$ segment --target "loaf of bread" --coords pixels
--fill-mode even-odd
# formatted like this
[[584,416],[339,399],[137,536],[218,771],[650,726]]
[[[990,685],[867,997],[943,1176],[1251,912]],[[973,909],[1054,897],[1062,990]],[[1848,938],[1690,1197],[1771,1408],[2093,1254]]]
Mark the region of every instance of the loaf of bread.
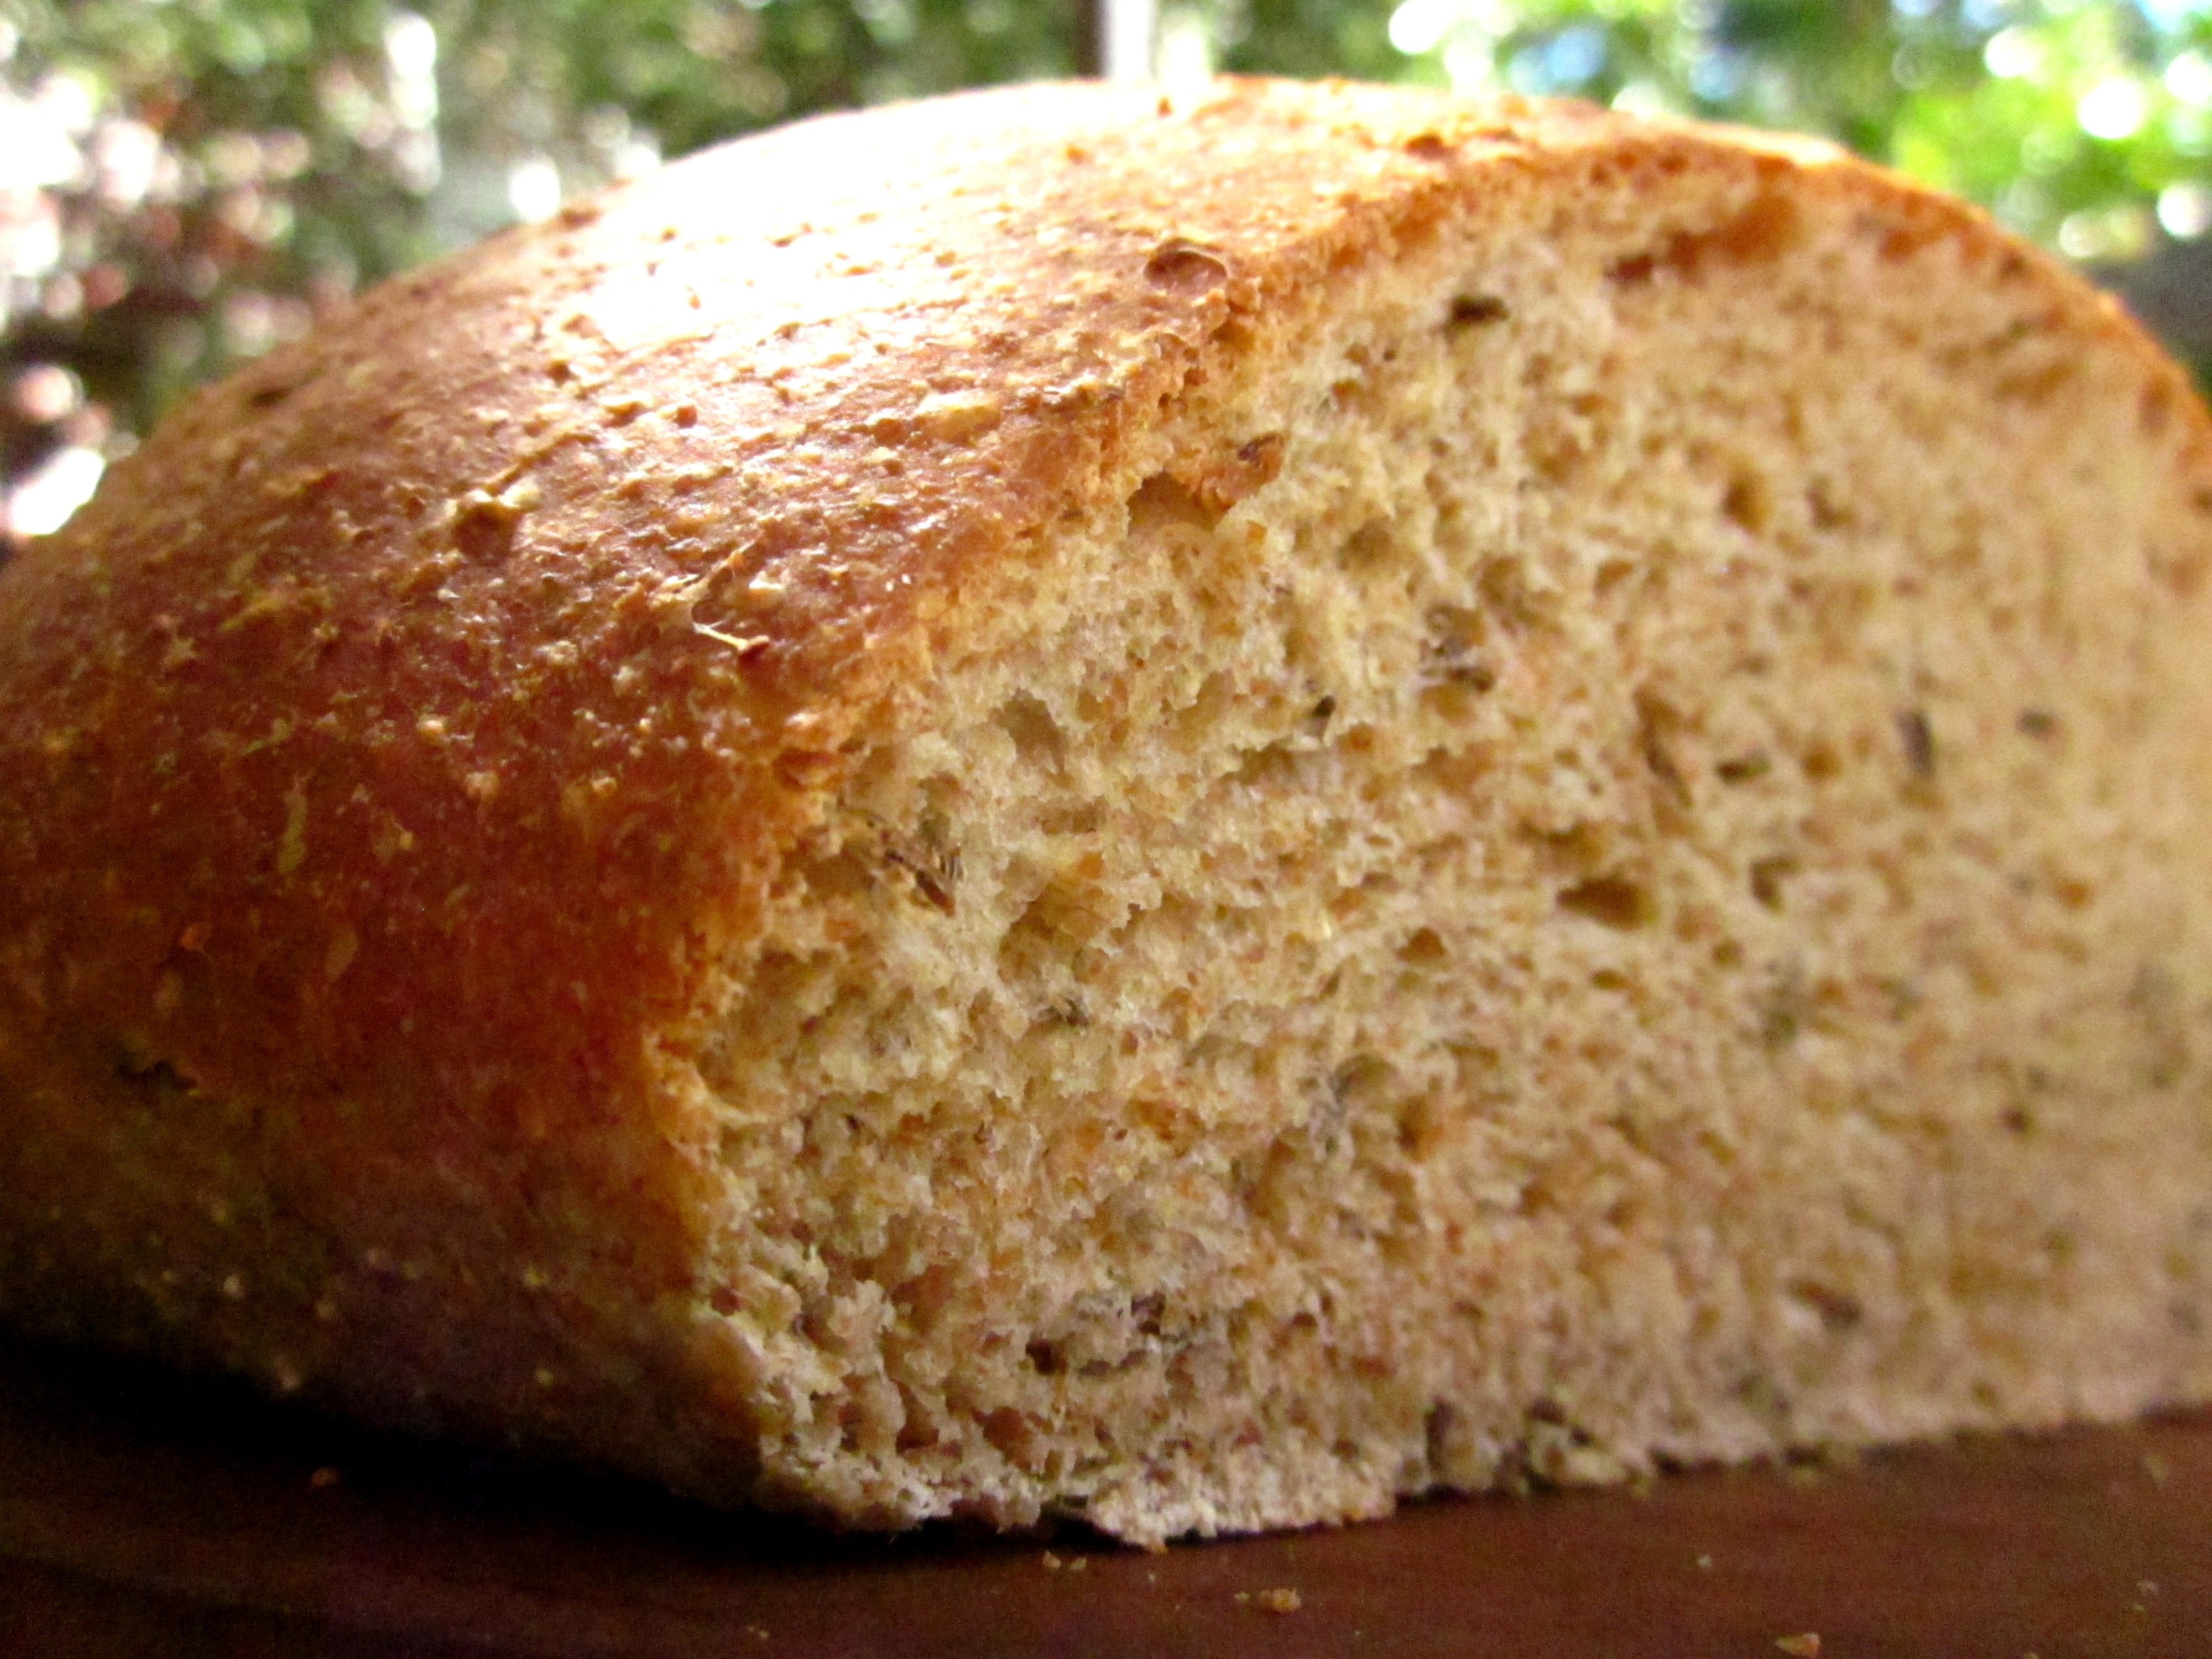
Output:
[[2108,301],[1975,212],[1820,146],[1558,106],[1335,86],[1224,83],[1191,96],[1060,85],[823,119],[712,152],[370,295],[347,319],[191,400],[76,521],[0,574],[0,1309],[15,1328],[234,1370],[376,1420],[569,1452],[721,1501],[763,1501],[859,1527],[1074,1514],[1134,1541],[1372,1516],[1423,1490],[1618,1480],[1659,1464],[2126,1413],[2212,1395],[2212,436],[2188,382]]

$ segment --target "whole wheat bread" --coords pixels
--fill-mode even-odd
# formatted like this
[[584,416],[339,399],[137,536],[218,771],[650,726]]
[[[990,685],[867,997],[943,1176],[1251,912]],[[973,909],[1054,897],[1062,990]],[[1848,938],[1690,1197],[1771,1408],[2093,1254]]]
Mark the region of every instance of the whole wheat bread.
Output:
[[379,1419],[562,1448],[716,1498],[792,1504],[852,1525],[1075,1513],[1133,1540],[1374,1515],[1429,1487],[1613,1480],[1665,1462],[2124,1413],[2212,1394],[2212,428],[2184,379],[2108,301],[1975,213],[1819,146],[1553,106],[1353,88],[1225,83],[1188,98],[1088,87],[1012,90],[816,122],[712,152],[369,295],[349,318],[191,400],[68,530],[0,573],[0,1304],[15,1326],[231,1368]]

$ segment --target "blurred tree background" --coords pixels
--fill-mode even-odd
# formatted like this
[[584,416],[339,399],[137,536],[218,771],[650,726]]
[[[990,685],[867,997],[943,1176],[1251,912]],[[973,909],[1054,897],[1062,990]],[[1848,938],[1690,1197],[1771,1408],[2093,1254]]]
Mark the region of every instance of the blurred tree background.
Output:
[[[368,282],[709,141],[813,111],[1091,68],[1101,0],[0,0],[0,531],[15,538],[53,528],[182,388],[303,331]],[[1159,0],[1155,67],[1170,82],[1224,69],[1550,93],[1821,132],[1986,204],[2009,225],[2129,283],[2186,354],[2212,351],[2198,278],[2212,224],[2212,4],[2171,0]]]

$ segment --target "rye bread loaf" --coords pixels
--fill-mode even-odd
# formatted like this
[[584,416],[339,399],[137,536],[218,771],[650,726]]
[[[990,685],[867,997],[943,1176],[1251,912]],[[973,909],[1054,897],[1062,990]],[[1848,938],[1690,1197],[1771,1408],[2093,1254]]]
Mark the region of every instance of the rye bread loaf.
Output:
[[0,1304],[15,1326],[231,1368],[379,1419],[565,1449],[716,1498],[794,1504],[859,1526],[1074,1512],[1133,1540],[1375,1515],[1429,1487],[1610,1480],[1665,1462],[2130,1413],[2212,1395],[2212,427],[2184,379],[2108,301],[1972,211],[1821,147],[1557,106],[1351,88],[1227,83],[1186,99],[1085,86],[1004,91],[816,122],[714,151],[370,295],[348,319],[191,400],[68,529],[0,573]]

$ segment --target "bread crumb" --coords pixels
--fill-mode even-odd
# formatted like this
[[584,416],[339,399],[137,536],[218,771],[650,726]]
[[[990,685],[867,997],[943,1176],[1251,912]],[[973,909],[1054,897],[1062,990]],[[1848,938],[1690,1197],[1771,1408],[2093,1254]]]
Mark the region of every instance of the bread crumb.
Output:
[[2144,1472],[2154,1487],[2163,1488],[2171,1478],[2171,1468],[2166,1460],[2156,1452],[2148,1452],[2143,1455],[2142,1463]]
[[1793,1656],[1793,1659],[1816,1659],[1821,1650],[1821,1638],[1815,1632],[1804,1632],[1778,1638],[1774,1645],[1784,1653]]
[[1047,1550],[1042,1553],[1042,1565],[1047,1570],[1057,1571],[1061,1569],[1064,1564],[1060,1559],[1053,1552]]
[[[1302,1600],[1297,1589],[1288,1587],[1279,1587],[1263,1590],[1249,1598],[1268,1611],[1284,1615],[1297,1611],[1302,1607]],[[1249,1599],[1241,1593],[1237,1598],[1241,1601]]]
[[326,1490],[338,1484],[342,1478],[340,1471],[337,1468],[325,1466],[314,1469],[308,1477],[308,1484],[312,1490]]
[[1714,1564],[1712,1556],[1709,1553],[1701,1553],[1696,1557],[1695,1565],[1699,1571],[1711,1571]]

